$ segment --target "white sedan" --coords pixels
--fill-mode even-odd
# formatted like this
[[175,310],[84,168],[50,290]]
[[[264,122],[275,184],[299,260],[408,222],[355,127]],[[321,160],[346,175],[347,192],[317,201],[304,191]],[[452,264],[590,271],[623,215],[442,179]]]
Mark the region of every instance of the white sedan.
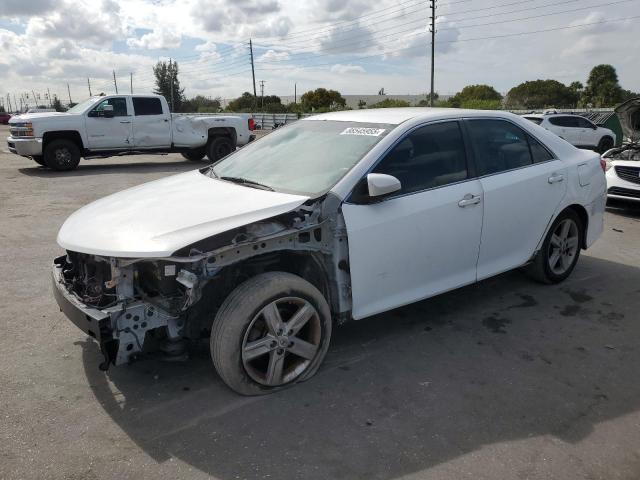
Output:
[[404,108],[327,113],[286,126],[208,167],[145,184],[96,201],[72,214],[62,227],[57,240],[67,253],[53,261],[54,294],[61,308],[73,323],[97,340],[104,356],[103,369],[130,361],[154,347],[181,356],[190,342],[209,337],[213,362],[222,379],[235,391],[249,395],[268,393],[313,376],[328,350],[333,325],[352,319],[359,320],[524,266],[536,280],[551,284],[564,280],[573,271],[582,249],[589,247],[602,232],[606,181],[598,154],[577,149],[552,133],[510,113],[448,109]]

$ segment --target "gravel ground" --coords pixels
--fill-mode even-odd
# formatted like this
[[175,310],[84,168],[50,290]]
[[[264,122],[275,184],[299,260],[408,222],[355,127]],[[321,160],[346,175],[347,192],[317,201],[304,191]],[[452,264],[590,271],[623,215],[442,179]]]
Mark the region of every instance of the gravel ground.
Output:
[[[581,259],[571,279],[558,286],[541,286],[514,271],[442,296],[336,329],[326,362],[314,379],[278,394],[257,398],[241,398],[227,389],[214,372],[205,347],[196,351],[188,362],[168,363],[153,358],[103,373],[97,369],[100,358],[98,347],[60,314],[52,296],[49,275],[51,259],[62,251],[55,243],[56,231],[71,212],[94,199],[144,182],[194,168],[194,164],[177,155],[124,157],[83,162],[77,171],[60,174],[39,167],[32,161],[8,154],[0,144],[0,347],[2,368],[0,372],[0,479],[153,479],[162,478],[385,479],[406,478],[437,479],[636,479],[640,477],[640,386],[639,377],[640,209],[619,204],[607,209],[605,234]],[[0,138],[6,137],[6,127],[0,127]]]

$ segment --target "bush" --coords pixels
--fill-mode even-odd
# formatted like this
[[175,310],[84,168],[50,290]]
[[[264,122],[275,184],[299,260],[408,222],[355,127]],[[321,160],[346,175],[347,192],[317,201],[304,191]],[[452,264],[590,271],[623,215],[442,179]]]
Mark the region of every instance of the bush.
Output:
[[388,98],[384,100],[375,104],[370,105],[368,108],[399,108],[410,107],[409,103],[403,100],[393,99]]

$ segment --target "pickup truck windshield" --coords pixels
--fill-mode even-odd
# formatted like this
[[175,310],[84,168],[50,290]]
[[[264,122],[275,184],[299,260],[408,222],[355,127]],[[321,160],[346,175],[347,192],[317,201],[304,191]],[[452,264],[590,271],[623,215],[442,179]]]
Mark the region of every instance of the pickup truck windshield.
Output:
[[303,120],[277,130],[262,139],[243,148],[228,156],[212,166],[213,173],[217,176],[244,180],[246,184],[258,184],[283,192],[315,196],[329,190],[376,144],[393,129],[396,125],[358,123],[354,122],[311,120]]
[[87,108],[97,102],[98,98],[96,97],[92,97],[76,105],[68,110],[67,109],[67,113],[72,113],[72,114],[84,112]]

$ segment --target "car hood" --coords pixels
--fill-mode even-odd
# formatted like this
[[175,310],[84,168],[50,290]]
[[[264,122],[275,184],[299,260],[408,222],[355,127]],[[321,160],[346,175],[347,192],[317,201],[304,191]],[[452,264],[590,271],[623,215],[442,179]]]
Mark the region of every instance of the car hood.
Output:
[[27,122],[43,118],[62,117],[67,117],[75,115],[64,112],[42,112],[38,113],[27,113],[13,116],[10,121],[10,123],[16,123]]
[[631,141],[638,141],[640,138],[640,96],[626,101],[614,109],[619,119],[625,138]]
[[177,250],[198,241],[217,234],[290,211],[302,205],[309,197],[256,189],[211,178],[196,170],[141,185],[98,200],[78,210],[69,217],[60,229],[57,240],[59,245],[68,250],[112,257],[167,257]]

